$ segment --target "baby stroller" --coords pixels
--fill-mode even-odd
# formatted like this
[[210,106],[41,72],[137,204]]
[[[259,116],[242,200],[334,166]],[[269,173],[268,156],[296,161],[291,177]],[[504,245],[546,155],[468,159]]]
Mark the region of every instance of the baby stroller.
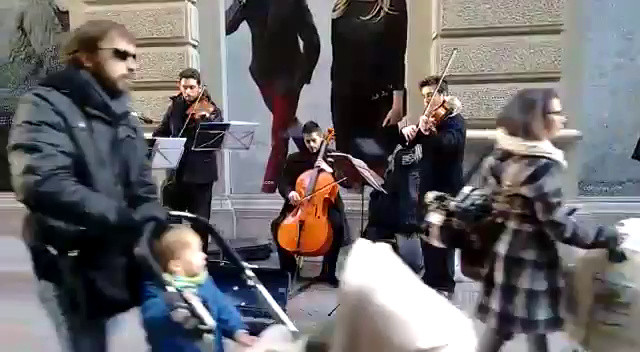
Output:
[[[167,292],[177,292],[181,302],[170,302],[172,307],[179,307],[171,311],[172,317],[176,320],[181,321],[181,317],[185,317],[185,324],[193,324],[192,318],[195,317],[197,321],[197,329],[201,336],[210,335],[215,332],[215,323],[209,312],[198,298],[187,294],[174,287],[163,278],[161,268],[154,255],[152,242],[170,226],[168,222],[161,225],[155,224],[150,224],[144,229],[142,237],[136,251],[136,255],[152,277],[163,284]],[[171,222],[178,220],[196,225],[207,229],[209,237],[213,240],[223,253],[224,257],[230,264],[239,269],[238,272],[247,285],[257,291],[258,299],[265,307],[275,322],[283,325],[294,335],[299,335],[298,330],[282,308],[260,281],[248,263],[244,262],[236,252],[210,223],[205,219],[189,213],[172,211],[169,213]],[[186,319],[192,320],[187,323]]]

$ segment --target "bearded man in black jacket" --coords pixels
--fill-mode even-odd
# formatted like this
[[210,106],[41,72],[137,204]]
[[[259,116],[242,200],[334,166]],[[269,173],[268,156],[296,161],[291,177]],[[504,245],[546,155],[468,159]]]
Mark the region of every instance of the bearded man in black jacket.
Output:
[[111,21],[102,20],[88,22],[76,29],[64,51],[67,57],[67,66],[60,72],[52,74],[21,99],[10,133],[8,148],[13,187],[17,197],[28,209],[24,222],[23,236],[30,252],[42,302],[55,325],[62,351],[107,352],[107,322],[110,318],[139,304],[140,272],[132,251],[148,222],[165,222],[166,213],[157,200],[157,189],[152,179],[146,144],[137,120],[132,117],[129,107],[128,87],[136,67],[136,48],[134,36],[123,26]]

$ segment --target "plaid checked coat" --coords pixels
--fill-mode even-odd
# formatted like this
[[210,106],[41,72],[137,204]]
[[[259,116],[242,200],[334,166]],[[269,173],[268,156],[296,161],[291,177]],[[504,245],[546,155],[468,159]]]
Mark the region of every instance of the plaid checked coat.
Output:
[[488,259],[488,270],[483,280],[483,289],[476,316],[489,326],[505,333],[546,333],[562,329],[563,321],[560,312],[562,282],[560,260],[556,245],[556,241],[586,249],[614,246],[618,232],[601,227],[591,232],[578,226],[568,213],[569,209],[562,206],[561,176],[564,160],[560,150],[561,160],[543,156],[539,153],[530,154],[518,148],[516,153],[501,147],[499,142],[496,151],[484,161],[480,175],[480,186],[489,188],[496,198],[495,208],[505,221],[507,226],[495,245],[493,252]]

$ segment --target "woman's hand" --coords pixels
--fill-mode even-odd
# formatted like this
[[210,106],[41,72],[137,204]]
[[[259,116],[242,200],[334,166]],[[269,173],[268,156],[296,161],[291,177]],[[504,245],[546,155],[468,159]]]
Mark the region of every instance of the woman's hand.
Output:
[[404,90],[394,90],[393,93],[393,101],[392,106],[382,123],[382,128],[390,125],[398,124],[402,119],[404,115]]
[[389,111],[386,116],[384,120],[383,119],[382,127],[386,127],[387,126],[397,124],[402,120],[403,116],[402,112],[402,108],[397,107],[394,105]]

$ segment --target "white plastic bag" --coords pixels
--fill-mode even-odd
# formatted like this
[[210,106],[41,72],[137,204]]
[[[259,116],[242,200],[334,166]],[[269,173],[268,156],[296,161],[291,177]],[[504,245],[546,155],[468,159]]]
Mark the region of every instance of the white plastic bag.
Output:
[[371,242],[364,239],[358,239],[351,250],[345,264],[338,296],[340,307],[338,308],[331,352],[413,352],[417,351],[460,352],[475,352],[477,341],[472,320],[437,292],[425,285],[415,273],[396,255],[388,244]]
[[578,258],[575,265],[566,277],[565,305],[567,318],[565,327],[570,337],[587,350],[624,352],[638,351],[640,346],[640,219],[628,219],[620,222],[617,226],[627,237],[621,246],[627,257],[627,261],[620,263],[609,263],[606,250],[597,250],[587,251]]
[[244,347],[230,340],[228,342],[224,347],[225,351],[236,352],[304,352],[307,341],[307,337],[306,336],[296,339],[284,325],[276,324],[270,326],[260,333],[258,340],[252,347]]

